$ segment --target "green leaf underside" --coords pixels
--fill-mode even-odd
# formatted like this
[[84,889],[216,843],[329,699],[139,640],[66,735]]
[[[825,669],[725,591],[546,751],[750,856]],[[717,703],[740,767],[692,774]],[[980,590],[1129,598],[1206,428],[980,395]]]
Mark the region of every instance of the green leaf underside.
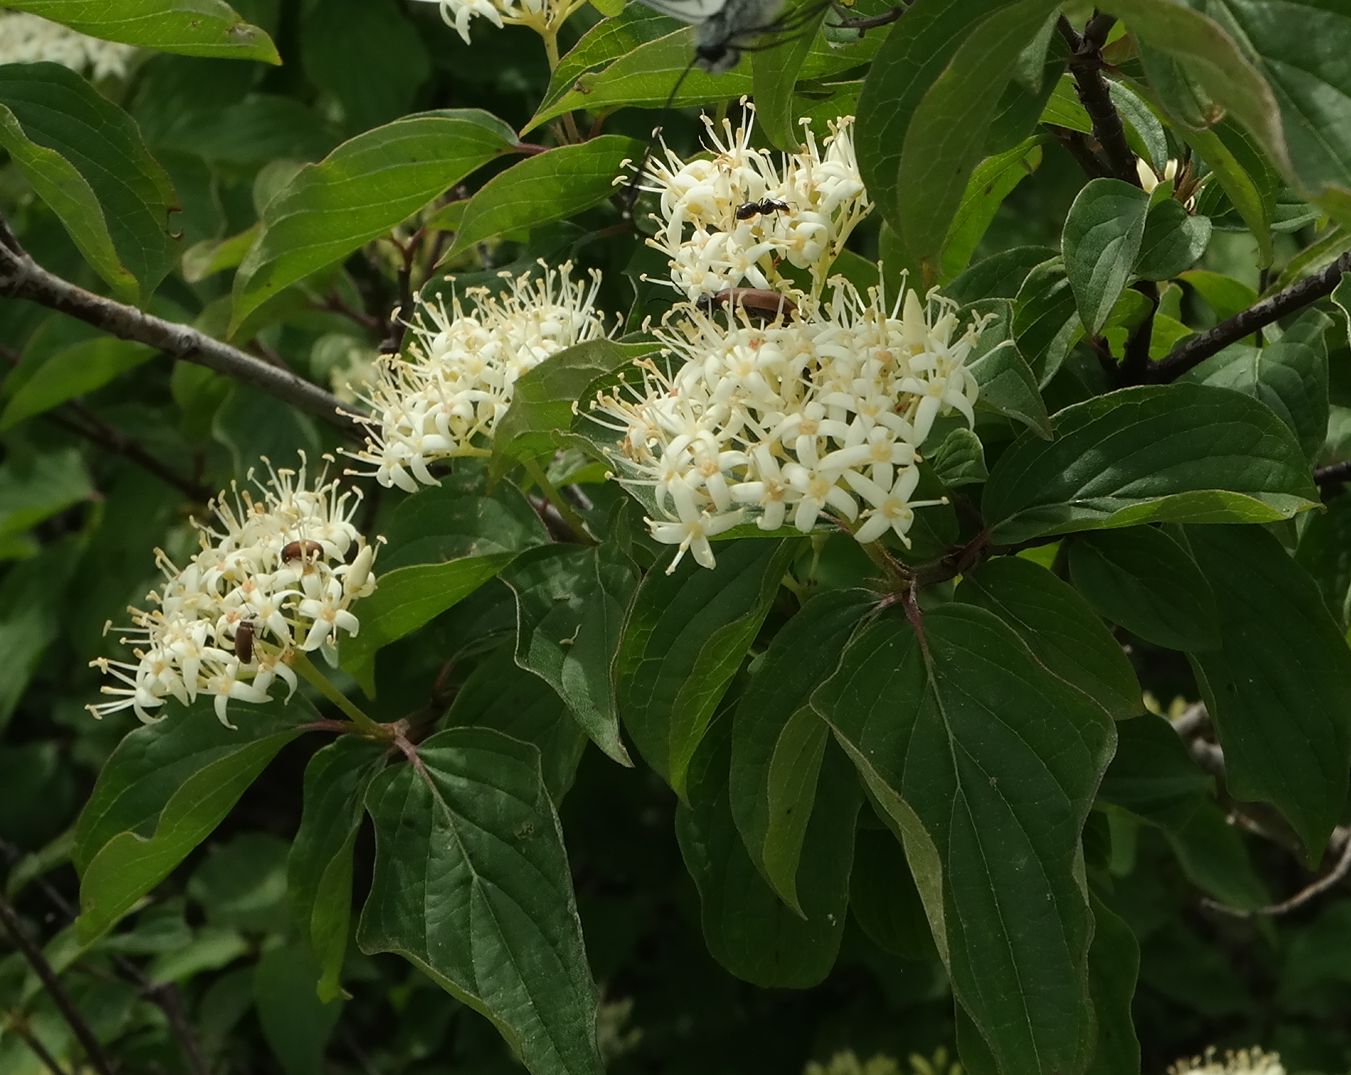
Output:
[[1091,335],[1098,333],[1129,279],[1130,271],[1141,248],[1150,198],[1141,188],[1116,179],[1100,178],[1089,181],[1076,198],[1065,222],[1062,243],[1065,269],[1083,325]]
[[1340,820],[1346,802],[1351,751],[1351,651],[1325,607],[1316,585],[1269,533],[1254,527],[1189,527],[1186,536],[1190,551],[1215,595],[1220,633],[1219,648],[1188,654],[1201,691],[1224,748],[1227,786],[1237,798],[1272,803],[1291,823],[1305,845],[1311,863],[1319,860],[1332,827]]
[[333,1000],[341,994],[340,977],[347,944],[352,903],[353,851],[363,813],[366,787],[385,763],[380,745],[356,736],[344,736],[313,754],[304,774],[302,817],[287,862],[287,895],[303,934],[318,962],[316,993],[321,1001]]
[[982,510],[996,542],[1013,543],[1049,534],[1126,526],[1158,521],[1199,522],[1268,522],[1290,517],[1318,503],[1310,471],[1291,432],[1267,406],[1229,389],[1179,383],[1119,390],[1067,408],[1053,416],[1058,435],[1050,444],[1025,435],[1000,457],[983,492]]
[[1118,721],[1133,718],[1142,711],[1141,691],[1136,675],[1123,650],[1075,589],[1047,569],[1025,559],[1004,556],[991,559],[963,578],[955,599],[987,609],[1017,633],[1047,671],[1097,704],[1107,715]]
[[733,713],[728,794],[731,815],[755,866],[786,905],[801,913],[796,886],[804,840],[814,811],[823,761],[829,749],[829,729],[809,705],[810,692],[834,671],[847,642],[877,600],[877,594],[861,590],[833,590],[814,597],[776,633],[763,657],[756,663]]
[[98,937],[176,867],[215,828],[276,753],[303,732],[302,722],[316,714],[302,699],[235,708],[236,731],[221,725],[213,712],[213,699],[202,699],[184,709],[175,705],[162,721],[136,729],[122,741],[106,763],[77,825],[73,859],[81,875],[79,934],[88,941]]
[[519,630],[514,657],[518,665],[540,677],[557,691],[587,735],[614,760],[627,765],[633,764],[621,740],[611,665],[618,647],[623,619],[638,582],[633,564],[611,544],[588,548],[548,546],[522,556],[502,576],[516,597]]
[[1069,566],[1072,579],[1083,598],[1103,617],[1153,644],[1181,651],[1212,648],[1218,641],[1218,620],[1214,596],[1207,581],[1185,550],[1164,531],[1150,526],[1085,533],[1069,545]]
[[289,285],[342,259],[367,241],[386,233],[481,165],[515,148],[517,138],[509,126],[484,111],[470,109],[429,112],[408,116],[359,135],[341,145],[319,163],[305,166],[263,209],[263,231],[241,265],[235,281],[232,329],[237,328],[253,311]]
[[276,65],[281,61],[274,44],[263,30],[244,21],[229,5],[219,0],[66,0],[7,0],[6,7],[51,19],[89,36],[183,55],[260,61]]
[[905,846],[940,951],[948,965],[955,994],[1005,1071],[1047,1074],[1081,1069],[1093,1020],[1088,994],[1087,965],[1091,920],[1080,878],[1080,833],[1115,739],[1112,722],[1098,706],[1045,671],[1015,632],[986,610],[954,603],[923,615],[927,658],[905,618],[890,615],[865,628],[847,648],[838,672],[813,695],[813,706],[828,720]]
[[1132,1005],[1140,963],[1139,945],[1129,925],[1095,895],[1091,901],[1094,920],[1094,933],[1089,955],[1089,981],[1096,1017],[1096,1041],[1091,1065],[1087,1068],[1087,1075],[1138,1075],[1141,1069],[1141,1056],[1132,1015]]
[[93,268],[122,299],[141,303],[153,292],[171,266],[175,253],[169,235],[169,215],[178,202],[167,174],[147,150],[136,124],[120,109],[100,95],[81,76],[55,63],[0,66],[0,143],[60,220]]
[[443,731],[418,744],[418,762],[389,768],[372,783],[367,802],[376,828],[376,858],[371,890],[358,925],[358,943],[366,953],[393,952],[405,957],[456,998],[488,1017],[536,1075],[599,1075],[603,1069],[596,1042],[596,992],[588,969],[561,832],[542,778],[537,749],[488,729],[460,728]]
[[729,801],[728,770],[732,730],[728,714],[720,714],[697,750],[689,768],[688,803],[677,808],[676,829],[683,857],[700,893],[702,929],[710,952],[729,972],[762,987],[806,988],[821,982],[833,966],[847,917],[848,883],[853,858],[856,818],[862,800],[858,782],[842,752],[834,748],[822,766],[823,778],[801,849],[800,910],[789,909],[775,894],[750,858],[735,825]]
[[629,610],[615,664],[620,716],[642,757],[682,795],[687,767],[722,695],[754,639],[776,593],[788,559],[795,550],[795,541],[750,539],[720,543],[716,567],[710,570],[683,563],[674,574],[665,574],[662,560],[642,580]]
[[377,561],[378,589],[361,603],[361,633],[342,642],[342,664],[370,696],[374,692],[374,656],[381,647],[409,634],[467,596],[496,575],[523,550],[549,542],[547,532],[524,498],[510,484],[501,483],[490,498],[479,493],[477,476],[473,472],[447,477],[439,487],[423,490],[399,504],[386,530],[390,553]]

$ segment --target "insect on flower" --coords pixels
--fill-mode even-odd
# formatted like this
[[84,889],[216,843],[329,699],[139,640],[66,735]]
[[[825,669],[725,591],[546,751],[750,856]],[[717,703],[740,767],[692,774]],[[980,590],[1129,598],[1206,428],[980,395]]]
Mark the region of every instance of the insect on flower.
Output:
[[739,221],[748,220],[758,215],[767,215],[777,212],[790,212],[790,206],[785,202],[767,197],[758,201],[751,201],[738,206],[734,213],[735,219]]
[[319,542],[312,540],[298,540],[287,543],[281,550],[281,559],[287,563],[302,559],[315,560],[323,556],[323,547]]
[[753,288],[728,288],[702,299],[698,305],[710,312],[717,307],[738,307],[753,319],[767,323],[778,320],[786,320],[798,310],[796,304],[784,294],[774,290]]
[[253,657],[255,625],[253,620],[245,620],[238,625],[234,637],[234,651],[239,660],[244,664],[252,663]]

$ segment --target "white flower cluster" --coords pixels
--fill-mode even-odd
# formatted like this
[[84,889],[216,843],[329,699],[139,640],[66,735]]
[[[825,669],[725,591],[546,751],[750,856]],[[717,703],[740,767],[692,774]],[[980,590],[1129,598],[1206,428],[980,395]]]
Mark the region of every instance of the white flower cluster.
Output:
[[852,116],[831,124],[830,133],[820,146],[804,120],[805,144],[795,153],[778,156],[750,145],[755,109],[743,99],[746,121],[736,128],[724,119],[720,138],[713,121],[705,115],[706,145],[713,157],[684,161],[662,142],[660,153],[647,163],[638,179],[639,188],[659,195],[658,231],[647,243],[668,256],[669,284],[692,301],[728,288],[741,286],[790,292],[795,284],[779,270],[783,263],[810,273],[812,294],[819,294],[829,270],[853,229],[871,209],[852,146]]
[[960,326],[954,303],[931,291],[926,302],[905,288],[890,306],[878,288],[863,296],[847,281],[836,277],[830,297],[804,318],[800,309],[767,325],[756,323],[741,306],[715,316],[695,306],[678,306],[657,335],[675,366],[672,373],[650,359],[640,363],[641,380],[603,394],[590,405],[592,418],[623,437],[611,457],[623,484],[651,487],[659,518],[646,520],[655,540],[680,546],[670,571],[688,550],[703,567],[715,564],[709,539],[752,517],[764,531],[787,526],[809,533],[823,515],[834,516],[866,544],[891,533],[907,547],[915,509],[944,501],[912,499],[920,477],[916,463],[937,417],[956,411],[971,424],[978,385],[964,365],[984,324],[979,319]]
[[1217,1059],[1215,1047],[1209,1047],[1204,1055],[1177,1062],[1168,1068],[1168,1075],[1287,1075],[1278,1054],[1266,1052],[1256,1047],[1237,1051],[1226,1051],[1222,1060]]
[[87,71],[96,79],[126,76],[128,62],[137,49],[131,46],[90,37],[39,16],[26,13],[0,13],[0,64],[42,62],[53,62],[82,73]]
[[87,707],[97,718],[130,707],[143,722],[157,719],[152,712],[171,698],[187,705],[200,695],[213,696],[216,716],[228,726],[228,702],[263,703],[278,678],[294,691],[297,676],[286,664],[295,651],[313,651],[335,644],[340,631],[355,636],[359,623],[349,606],[376,589],[372,567],[376,549],[351,524],[361,494],[339,490],[339,481],[327,479],[327,465],[310,487],[303,455],[299,470],[273,468],[267,461],[268,482],[247,476],[260,495],[233,485],[228,496],[212,502],[213,524],[195,523],[200,549],[180,568],[160,549],[155,555],[166,580],[161,589],[147,594],[148,610],[131,608],[132,624],[122,642],[133,647],[134,663],[100,658],[92,663],[113,680],[101,689],[114,700]]
[[466,44],[470,43],[469,28],[471,20],[476,17],[485,18],[500,29],[505,25],[525,25],[542,34],[553,33],[585,0],[422,0],[438,4],[443,20],[457,32]]
[[517,379],[549,356],[577,343],[605,336],[608,329],[594,305],[601,277],[593,270],[589,284],[571,279],[571,263],[538,275],[501,273],[509,288],[504,295],[492,295],[485,287],[466,290],[466,297],[476,300],[473,311],[465,311],[458,296],[453,296],[449,311],[443,302],[426,303],[420,298],[411,328],[409,359],[388,355],[379,360],[376,382],[359,397],[371,408],[371,415],[352,415],[368,429],[366,447],[348,455],[370,469],[356,472],[373,477],[382,485],[416,492],[420,485],[438,484],[428,466],[436,461],[465,456],[486,456],[497,423],[510,406]]

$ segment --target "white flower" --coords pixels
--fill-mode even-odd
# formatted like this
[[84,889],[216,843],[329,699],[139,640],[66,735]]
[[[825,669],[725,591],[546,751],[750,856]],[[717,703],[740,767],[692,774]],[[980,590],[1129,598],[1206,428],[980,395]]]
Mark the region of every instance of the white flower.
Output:
[[685,161],[662,141],[637,182],[640,189],[659,195],[658,232],[646,242],[667,256],[670,278],[659,279],[693,301],[739,285],[791,293],[794,284],[778,270],[782,261],[811,273],[813,294],[819,294],[828,271],[856,225],[870,209],[852,145],[852,116],[831,124],[830,133],[820,146],[804,120],[804,145],[794,154],[776,156],[750,144],[755,107],[743,98],[743,122],[737,127],[724,118],[720,129],[705,115],[705,145],[713,157]]
[[1177,159],[1171,158],[1166,161],[1162,172],[1156,173],[1150,164],[1142,158],[1136,158],[1136,170],[1142,188],[1147,194],[1152,192],[1163,182],[1172,182],[1174,186],[1174,195],[1190,213],[1195,207],[1196,200],[1195,195],[1206,177],[1197,177],[1190,161],[1180,163]]
[[211,503],[212,523],[195,522],[200,550],[181,568],[160,550],[155,556],[165,578],[162,589],[147,594],[148,609],[130,609],[132,622],[121,642],[132,646],[134,661],[97,660],[92,663],[113,680],[101,689],[113,699],[87,708],[98,718],[130,707],[143,722],[158,719],[154,712],[172,698],[186,705],[202,694],[213,697],[216,716],[229,727],[228,702],[265,702],[277,678],[292,692],[297,678],[286,663],[296,650],[311,651],[334,645],[340,633],[357,634],[359,623],[349,606],[376,589],[371,569],[376,550],[351,523],[361,495],[327,478],[327,463],[310,486],[304,456],[298,469],[275,469],[265,460],[267,482],[247,476],[254,489],[232,486],[228,494]]
[[456,295],[448,308],[441,300],[430,304],[419,298],[412,325],[408,358],[387,355],[378,360],[375,381],[361,397],[371,413],[351,415],[368,429],[365,448],[347,455],[366,466],[362,474],[413,493],[422,485],[438,484],[430,465],[449,458],[486,455],[497,423],[510,407],[517,379],[549,356],[575,344],[607,335],[607,327],[594,305],[601,277],[592,271],[590,285],[570,279],[570,263],[535,276],[500,273],[509,286],[505,294],[492,296],[485,287],[465,292],[477,305],[467,312]]
[[1267,1053],[1255,1047],[1236,1051],[1226,1051],[1222,1060],[1217,1059],[1215,1047],[1209,1047],[1203,1055],[1176,1062],[1168,1070],[1168,1075],[1286,1075],[1286,1070],[1280,1061],[1279,1054]]
[[507,24],[527,25],[541,34],[554,32],[586,0],[421,0],[438,4],[443,20],[457,32],[466,44],[470,43],[469,26],[474,16],[485,18],[499,28]]
[[82,73],[88,72],[95,80],[126,76],[128,63],[136,51],[135,47],[90,37],[39,16],[25,13],[0,13],[0,64],[42,62],[53,62]]
[[654,539],[680,547],[671,570],[687,549],[702,566],[713,566],[712,538],[744,520],[771,531],[787,525],[809,533],[825,518],[854,530],[854,537],[865,544],[890,535],[907,547],[916,509],[945,502],[912,499],[919,481],[919,452],[937,417],[955,413],[972,424],[978,385],[964,365],[985,322],[980,318],[959,326],[954,303],[931,291],[926,301],[906,290],[891,304],[878,288],[863,296],[846,280],[835,278],[827,301],[766,325],[756,323],[738,306],[713,314],[693,304],[678,305],[657,333],[672,368],[647,358],[634,365],[632,377],[591,402],[590,418],[618,435],[610,456],[622,485],[650,488],[659,517],[647,520]]

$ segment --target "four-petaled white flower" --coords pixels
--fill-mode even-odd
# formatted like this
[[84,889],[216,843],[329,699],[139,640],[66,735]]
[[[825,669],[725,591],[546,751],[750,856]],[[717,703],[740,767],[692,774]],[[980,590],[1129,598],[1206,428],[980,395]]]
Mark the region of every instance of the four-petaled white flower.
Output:
[[266,701],[276,679],[293,692],[298,680],[286,661],[297,651],[314,651],[335,645],[341,633],[356,635],[360,624],[350,606],[376,589],[372,568],[376,550],[351,522],[361,498],[357,490],[341,490],[339,480],[326,477],[330,458],[311,484],[303,454],[298,469],[275,468],[266,460],[267,481],[247,475],[252,488],[235,486],[210,505],[214,520],[194,523],[200,549],[181,567],[158,549],[155,557],[165,579],[162,588],[147,595],[148,609],[130,609],[131,623],[121,641],[132,647],[133,662],[99,658],[92,663],[112,680],[101,689],[111,700],[87,707],[97,717],[129,708],[144,722],[159,719],[155,712],[171,698],[187,705],[200,695],[213,697],[216,716],[229,727],[228,703]]

